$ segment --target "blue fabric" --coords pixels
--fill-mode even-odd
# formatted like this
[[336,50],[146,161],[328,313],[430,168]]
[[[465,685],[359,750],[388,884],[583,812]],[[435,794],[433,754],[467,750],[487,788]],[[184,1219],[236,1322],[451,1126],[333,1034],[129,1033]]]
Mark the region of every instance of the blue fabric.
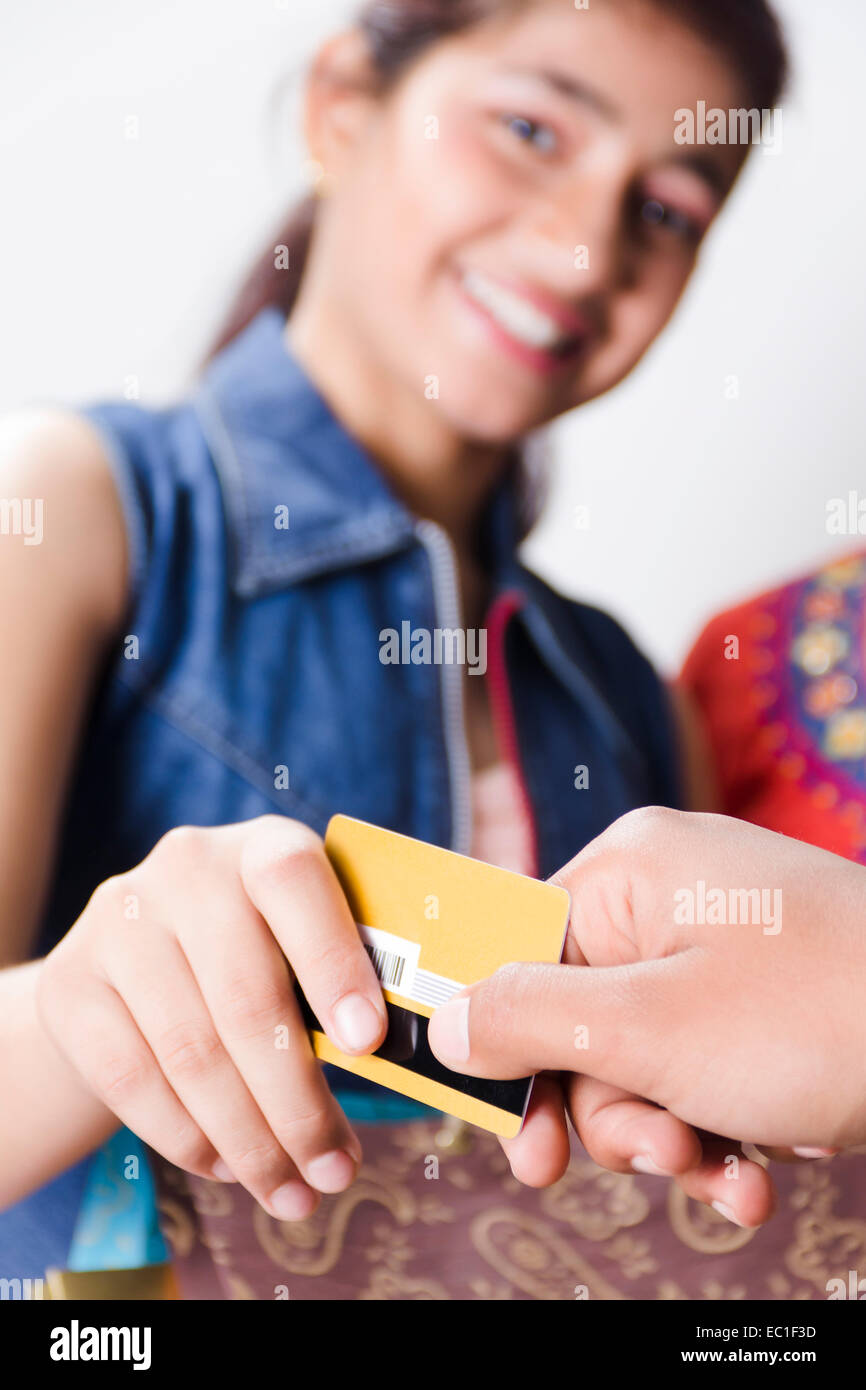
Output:
[[354,1123],[395,1123],[413,1120],[422,1120],[437,1116],[440,1112],[397,1094],[378,1087],[367,1090],[341,1090],[335,1074],[332,1078],[332,1089],[338,1102],[349,1120]]
[[86,1158],[25,1199],[0,1214],[0,1277],[26,1279],[42,1278],[49,1267],[65,1268],[82,1197],[86,1189],[91,1159]]
[[92,1158],[66,1265],[69,1270],[82,1271],[133,1268],[166,1261],[168,1253],[157,1219],[155,1187],[145,1147],[135,1135],[124,1127]]
[[[281,315],[267,309],[213,361],[190,397],[165,410],[112,402],[84,410],[104,440],[126,516],[132,569],[128,617],[96,693],[71,788],[38,954],[48,951],[78,917],[97,883],[140,862],[171,826],[236,822],[274,811],[302,820],[321,833],[337,811],[465,852],[470,848],[468,752],[454,717],[454,685],[447,666],[381,664],[379,654],[382,629],[453,627],[453,565],[443,533],[412,516],[340,423],[285,345]],[[668,701],[653,670],[615,621],[594,608],[566,600],[522,567],[517,556],[516,506],[510,485],[500,488],[485,520],[481,542],[495,592],[516,594],[522,606],[505,631],[504,654],[522,768],[536,823],[540,877],[549,875],[620,814],[643,803],[680,804]],[[20,1216],[0,1215],[0,1274],[42,1259],[20,1245]],[[373,1107],[380,1089],[340,1071],[329,1078]],[[589,766],[590,788],[575,790],[572,768]],[[67,1210],[55,1220],[58,1243],[71,1222]]]

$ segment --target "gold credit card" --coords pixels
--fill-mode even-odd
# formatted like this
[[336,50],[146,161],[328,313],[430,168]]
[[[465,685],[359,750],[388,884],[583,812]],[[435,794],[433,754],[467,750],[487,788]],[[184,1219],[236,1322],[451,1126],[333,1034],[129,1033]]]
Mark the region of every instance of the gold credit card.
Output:
[[317,1057],[416,1100],[505,1137],[514,1137],[522,1126],[533,1078],[502,1081],[465,1077],[441,1065],[427,1044],[427,1021],[435,1009],[462,988],[488,976],[510,961],[559,962],[571,909],[568,891],[342,815],[335,815],[327,828],[325,850],[342,886],[382,986],[389,1014],[388,1036],[375,1054],[359,1057],[345,1056],[325,1035],[306,1004],[305,1013]]

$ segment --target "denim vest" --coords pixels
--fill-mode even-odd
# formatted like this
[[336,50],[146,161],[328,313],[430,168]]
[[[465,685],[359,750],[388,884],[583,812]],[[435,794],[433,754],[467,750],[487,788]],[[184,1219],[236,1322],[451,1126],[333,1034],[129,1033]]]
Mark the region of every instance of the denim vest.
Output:
[[[211,363],[188,398],[166,410],[114,402],[82,410],[103,439],[125,515],[131,568],[128,614],[98,684],[69,792],[57,861],[37,951],[44,955],[76,920],[98,882],[141,861],[165,831],[180,824],[216,825],[276,812],[302,820],[321,833],[337,811],[468,853],[471,835],[470,764],[463,723],[463,671],[456,662],[384,664],[380,633],[454,632],[462,627],[455,558],[444,530],[411,514],[341,424],[285,344],[283,317],[266,309]],[[644,803],[681,804],[667,696],[652,669],[615,621],[593,607],[566,600],[519,564],[514,489],[500,487],[485,518],[482,544],[494,595],[486,621],[488,689],[502,752],[517,770],[534,829],[536,874],[547,877],[622,813]],[[50,1186],[57,1246],[68,1240],[83,1182],[81,1165]],[[4,1228],[18,1208],[0,1218],[0,1276],[9,1247]],[[65,1226],[56,1209],[61,1191],[67,1193]],[[21,1205],[35,1211],[48,1188]],[[355,1081],[338,1073],[341,1089]]]

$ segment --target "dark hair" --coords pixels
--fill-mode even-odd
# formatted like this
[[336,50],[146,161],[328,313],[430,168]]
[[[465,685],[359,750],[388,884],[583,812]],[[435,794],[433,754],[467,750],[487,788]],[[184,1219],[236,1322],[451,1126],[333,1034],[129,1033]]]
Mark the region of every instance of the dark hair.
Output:
[[[766,0],[643,0],[680,18],[682,22],[721,48],[741,74],[750,104],[762,110],[775,107],[786,82],[788,68],[785,44],[778,21]],[[526,0],[367,0],[356,23],[368,42],[373,66],[385,90],[431,44],[505,11],[519,8]],[[268,304],[288,315],[297,297],[314,227],[317,200],[311,195],[295,206],[269,246],[244,281],[212,349],[212,356],[231,340]],[[288,248],[288,269],[276,266],[275,247]]]

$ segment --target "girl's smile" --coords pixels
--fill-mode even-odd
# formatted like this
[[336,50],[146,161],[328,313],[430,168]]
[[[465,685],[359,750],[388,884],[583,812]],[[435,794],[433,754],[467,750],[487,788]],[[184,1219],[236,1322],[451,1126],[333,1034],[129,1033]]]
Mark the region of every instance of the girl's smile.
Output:
[[570,374],[578,357],[590,340],[589,324],[565,303],[554,299],[543,290],[518,282],[508,281],[473,268],[457,274],[457,284],[463,300],[474,315],[484,323],[491,341],[515,361],[543,375],[559,372]]

